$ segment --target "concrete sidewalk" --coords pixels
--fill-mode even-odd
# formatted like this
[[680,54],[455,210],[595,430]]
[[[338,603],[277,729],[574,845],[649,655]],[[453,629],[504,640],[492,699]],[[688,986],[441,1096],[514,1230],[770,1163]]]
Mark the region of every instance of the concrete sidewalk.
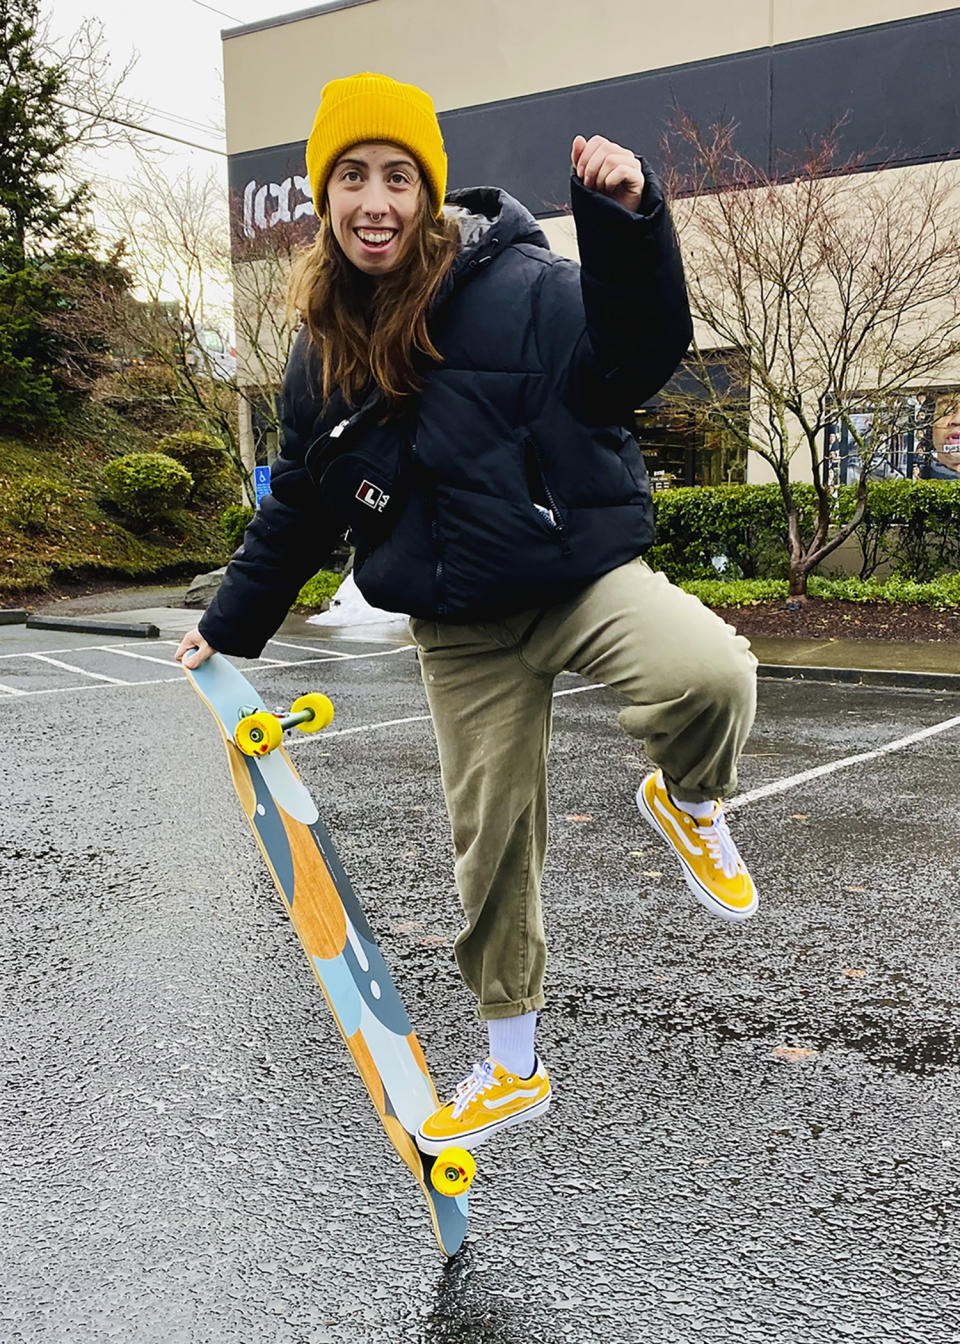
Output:
[[[841,639],[806,639],[757,637],[750,641],[764,672],[775,676],[881,682],[952,687],[954,676],[960,688],[960,644],[953,642],[906,642]],[[202,610],[182,607],[186,586],[135,588],[51,602],[34,614],[77,621],[78,627],[87,621],[156,626],[161,638],[178,638],[196,625]],[[309,624],[305,615],[294,612],[289,615],[277,635],[317,644],[359,633],[351,625],[319,627]],[[365,625],[361,628],[364,640],[395,643],[409,642],[404,626]]]

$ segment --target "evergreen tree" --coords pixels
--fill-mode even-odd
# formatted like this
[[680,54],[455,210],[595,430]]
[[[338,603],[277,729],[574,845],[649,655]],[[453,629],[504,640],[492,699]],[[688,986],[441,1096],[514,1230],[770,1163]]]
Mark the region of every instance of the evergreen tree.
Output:
[[45,59],[38,37],[39,0],[0,0],[0,272],[20,271],[30,257],[57,243],[76,240],[88,187],[82,185],[63,190],[67,154],[73,142],[68,118],[69,84],[64,64]]

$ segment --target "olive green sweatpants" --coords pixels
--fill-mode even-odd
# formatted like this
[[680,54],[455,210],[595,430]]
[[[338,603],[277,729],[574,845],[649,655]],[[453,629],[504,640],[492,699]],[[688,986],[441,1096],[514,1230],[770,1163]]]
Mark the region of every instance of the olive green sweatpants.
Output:
[[[411,623],[438,744],[443,787],[453,832],[456,882],[467,922],[454,944],[461,974],[476,998],[480,1019],[503,1018],[542,1008],[546,952],[539,890],[547,839],[547,763],[554,679],[567,670],[617,690],[628,702],[619,715],[620,725],[661,769],[676,800],[695,802],[727,796],[736,785],[736,764],[755,714],[755,659],[746,640],[696,600],[637,559],[609,573],[572,598],[552,607],[527,611],[497,622],[459,626],[415,618]],[[635,782],[624,780],[625,797]]]

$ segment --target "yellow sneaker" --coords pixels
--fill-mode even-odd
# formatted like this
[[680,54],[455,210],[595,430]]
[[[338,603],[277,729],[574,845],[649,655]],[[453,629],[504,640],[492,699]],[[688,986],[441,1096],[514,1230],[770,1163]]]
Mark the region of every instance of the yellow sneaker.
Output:
[[717,803],[709,817],[698,820],[678,808],[669,795],[661,771],[657,770],[644,779],[637,793],[637,803],[641,813],[650,824],[671,846],[681,863],[688,887],[704,906],[727,921],[741,921],[750,917],[757,908],[758,898],[753,883],[727,827],[722,807]]
[[529,1078],[521,1078],[508,1072],[491,1058],[473,1066],[472,1072],[458,1086],[452,1100],[426,1119],[417,1131],[417,1143],[423,1153],[436,1156],[451,1144],[472,1150],[496,1132],[543,1114],[549,1108],[551,1088],[547,1071],[538,1057],[533,1075]]

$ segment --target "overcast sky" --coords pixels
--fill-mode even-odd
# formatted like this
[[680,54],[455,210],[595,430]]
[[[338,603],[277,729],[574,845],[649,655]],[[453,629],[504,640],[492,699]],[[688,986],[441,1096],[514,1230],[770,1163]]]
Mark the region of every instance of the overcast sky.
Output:
[[[87,17],[101,20],[114,70],[118,73],[133,55],[137,62],[124,87],[127,96],[142,106],[142,124],[199,144],[224,149],[221,30],[299,8],[293,0],[167,0],[147,5],[131,0],[41,0],[43,15],[50,20],[52,37],[64,37],[76,30]],[[159,140],[169,153],[164,169],[174,175],[186,165],[201,173],[217,161],[217,156]],[[126,158],[119,154],[97,164],[97,171],[121,178],[128,169]]]
[[[103,23],[104,36],[114,75],[118,75],[133,56],[137,60],[123,87],[122,94],[137,105],[133,118],[145,127],[214,149],[224,150],[221,30],[299,8],[295,0],[166,0],[148,5],[131,0],[41,0],[41,14],[49,20],[51,39],[64,39],[77,30],[88,17]],[[143,142],[151,151],[148,170],[175,180],[187,171],[200,180],[213,169],[226,186],[226,157],[153,136]],[[80,174],[93,184],[95,197],[98,184],[122,194],[124,183],[144,172],[143,164],[129,148],[119,147],[80,159]],[[94,204],[95,224],[103,234],[111,234],[110,222]],[[226,294],[208,286],[207,293],[214,303],[224,304]],[[175,286],[170,286],[166,297],[178,297]]]

